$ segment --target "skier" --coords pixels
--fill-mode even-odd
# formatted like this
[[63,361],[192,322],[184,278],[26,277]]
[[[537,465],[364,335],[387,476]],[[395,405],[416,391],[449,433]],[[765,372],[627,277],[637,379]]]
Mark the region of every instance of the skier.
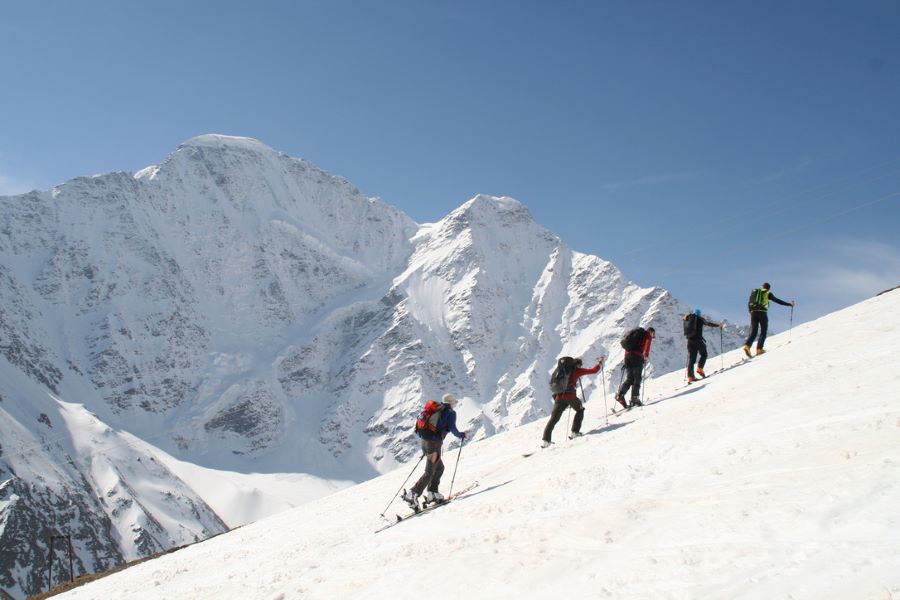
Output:
[[[640,399],[640,389],[644,365],[649,356],[652,341],[655,336],[655,330],[652,326],[644,331],[643,337],[637,345],[635,350],[625,350],[624,367],[626,371],[626,378],[622,383],[614,399],[625,408],[630,408],[636,406],[642,406]],[[631,404],[626,403],[625,395],[631,387]]]
[[546,448],[551,445],[552,431],[566,409],[571,408],[575,411],[575,415],[569,439],[582,436],[580,429],[584,415],[584,405],[577,395],[576,386],[580,377],[597,373],[602,366],[603,358],[599,357],[594,367],[587,369],[582,367],[583,362],[581,358],[574,359],[574,366],[569,375],[565,391],[553,395],[554,403],[550,418],[543,432],[542,448]]
[[444,465],[441,457],[442,443],[448,432],[460,439],[466,439],[468,433],[458,431],[456,424],[456,416],[455,409],[459,401],[450,393],[443,395],[439,415],[433,431],[428,428],[416,429],[421,439],[421,447],[426,459],[425,472],[413,486],[403,494],[403,499],[414,509],[418,508],[417,498],[427,489],[426,502],[439,502],[445,500],[444,496],[438,492],[441,477],[444,471]]
[[[700,309],[696,309],[691,313],[684,316],[684,331],[687,341],[688,358],[687,369],[687,380],[689,384],[697,381],[694,370],[694,364],[697,363],[696,374],[702,378],[706,377],[704,369],[708,354],[706,343],[703,337],[703,325],[711,327],[720,328],[723,326],[708,320],[702,316]],[[699,362],[696,361],[699,354]]]
[[759,288],[752,290],[748,303],[748,308],[750,315],[751,332],[742,348],[747,357],[751,358],[750,348],[756,338],[759,330],[759,338],[757,342],[756,351],[757,356],[765,352],[764,345],[767,334],[768,322],[767,310],[770,300],[784,306],[796,306],[794,301],[786,302],[774,296],[770,290],[770,285],[767,281]]

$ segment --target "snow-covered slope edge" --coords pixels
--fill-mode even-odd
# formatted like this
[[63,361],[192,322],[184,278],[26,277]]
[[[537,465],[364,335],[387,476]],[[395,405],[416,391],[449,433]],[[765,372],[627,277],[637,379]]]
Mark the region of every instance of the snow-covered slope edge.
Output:
[[[768,354],[743,364],[737,351],[723,357],[727,369],[698,385],[682,388],[680,372],[654,380],[647,407],[605,421],[601,402],[589,402],[585,437],[568,443],[557,429],[556,446],[524,459],[521,453],[535,451],[543,423],[532,423],[448,453],[445,492],[458,456],[457,489],[477,480],[480,486],[466,497],[435,512],[376,534],[378,515],[409,473],[397,471],[69,592],[62,598],[306,598],[366,597],[373,600],[417,598],[435,583],[426,556],[447,568],[444,593],[479,598],[598,597],[632,598],[827,599],[886,599],[900,597],[900,373],[894,356],[900,344],[900,294],[894,291],[770,338]],[[404,510],[395,501],[386,514]]]

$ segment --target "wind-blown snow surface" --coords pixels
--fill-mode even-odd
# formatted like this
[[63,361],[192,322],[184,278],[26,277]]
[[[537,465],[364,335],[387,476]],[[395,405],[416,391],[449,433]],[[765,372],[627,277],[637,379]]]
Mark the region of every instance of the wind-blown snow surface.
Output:
[[[652,381],[647,407],[605,420],[602,399],[588,403],[584,438],[565,442],[563,418],[555,433],[556,446],[537,450],[542,423],[532,423],[446,453],[448,469],[441,487],[446,492],[457,460],[456,490],[477,480],[480,486],[450,505],[376,534],[384,521],[378,516],[410,471],[404,468],[246,527],[118,573],[63,595],[67,599],[250,598],[267,600],[357,598],[393,600],[426,596],[445,598],[688,598],[895,599],[900,597],[900,377],[895,355],[900,343],[900,292],[891,292],[771,338],[768,354],[743,364],[737,351],[723,357],[725,370],[694,386],[682,388],[680,372]],[[405,512],[396,500],[385,513]]]

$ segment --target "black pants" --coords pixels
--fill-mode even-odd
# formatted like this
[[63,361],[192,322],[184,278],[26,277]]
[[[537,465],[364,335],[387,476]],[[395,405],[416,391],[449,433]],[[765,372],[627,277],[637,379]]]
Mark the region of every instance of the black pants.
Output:
[[626,371],[626,376],[618,391],[618,395],[624,398],[631,387],[631,400],[639,399],[644,363],[643,355],[626,354],[624,361],[624,367]]
[[768,316],[766,311],[750,311],[750,322],[751,332],[745,343],[746,346],[751,346],[757,335],[758,330],[759,332],[759,339],[757,343],[757,348],[759,349],[763,348],[767,336],[768,320]]
[[575,412],[575,417],[573,421],[571,431],[576,433],[580,431],[584,415],[584,408],[580,399],[576,398],[569,400],[555,400],[552,412],[543,434],[543,440],[547,441],[551,441],[552,431],[560,419],[564,411],[568,408],[572,408]]
[[[704,339],[702,337],[698,338],[688,338],[687,343],[688,356],[687,371],[688,375],[694,377],[694,365],[696,361],[698,366],[702,370],[704,367],[707,359],[708,353],[707,347]],[[699,363],[697,361],[699,355]]]
[[421,444],[422,450],[425,455],[425,472],[413,486],[411,489],[417,496],[422,494],[427,489],[430,491],[437,492],[444,469],[444,464],[441,457],[442,440],[427,440],[423,439]]

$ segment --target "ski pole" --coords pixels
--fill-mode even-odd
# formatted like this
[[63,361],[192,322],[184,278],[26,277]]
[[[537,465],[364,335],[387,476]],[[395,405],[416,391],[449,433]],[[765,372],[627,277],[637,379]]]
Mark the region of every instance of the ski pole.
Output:
[[724,370],[724,346],[723,337],[724,323],[720,325],[720,370]]
[[794,306],[792,303],[791,308],[790,316],[789,335],[789,339],[788,343],[792,342],[791,341],[792,331],[792,324],[793,318]]
[[384,517],[384,514],[390,506],[391,504],[403,488],[425,456],[424,452],[420,457],[416,464],[403,483],[394,495],[391,500],[382,512],[380,516]]
[[460,446],[452,478],[451,477],[451,482],[449,490],[448,489],[447,499],[450,499],[452,494],[452,490],[461,455],[462,449],[465,442],[467,438],[464,437],[460,442]]
[[641,393],[641,403],[643,406],[646,396],[646,389],[647,387],[646,374],[648,363],[645,363],[642,368],[641,377],[642,382]]
[[601,384],[603,394],[604,402],[605,425],[608,427],[608,412],[606,392],[605,375],[604,369],[602,365],[601,368]]

